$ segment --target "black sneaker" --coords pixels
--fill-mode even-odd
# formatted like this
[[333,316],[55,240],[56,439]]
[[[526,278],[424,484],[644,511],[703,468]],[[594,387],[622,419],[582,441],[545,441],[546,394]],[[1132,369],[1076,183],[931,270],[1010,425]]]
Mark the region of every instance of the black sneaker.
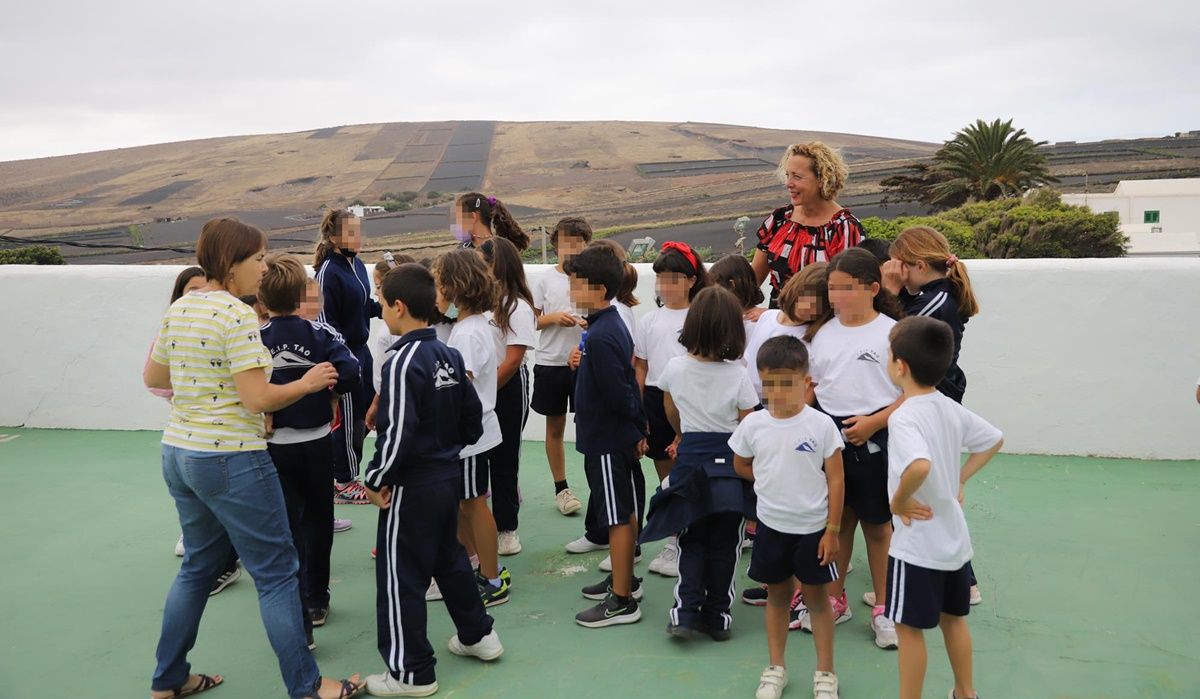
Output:
[[748,605],[764,607],[767,603],[768,592],[766,586],[758,586],[744,589],[741,595],[741,600]]
[[677,624],[669,622],[666,628],[666,632],[672,637],[684,640],[689,640],[694,638],[700,634],[698,630],[690,626]]
[[509,584],[502,575],[498,586],[493,584],[486,578],[481,575],[477,575],[476,580],[482,601],[485,607],[491,607],[506,603],[509,599]]
[[213,587],[208,596],[215,596],[240,578],[241,574],[240,566],[235,564],[231,569],[227,570],[220,575],[214,583]]
[[313,651],[317,648],[312,631],[308,630],[306,634],[307,647],[309,651]]
[[603,601],[591,608],[577,614],[575,618],[579,625],[589,628],[601,628],[614,625],[636,623],[642,616],[636,599],[628,598],[624,601],[619,601],[615,595],[609,594]]
[[[594,600],[604,600],[608,595],[612,593],[612,576],[610,573],[605,579],[598,583],[582,588],[582,594],[584,598]],[[644,594],[642,587],[642,578],[634,576],[633,581],[631,594],[633,599],[640,602],[643,598]]]
[[731,640],[731,629],[723,628],[702,622],[698,629],[699,633],[706,634],[715,642],[724,642]]
[[324,608],[312,608],[307,610],[309,615],[310,620],[313,627],[319,627],[325,625],[327,621],[329,613],[329,609],[326,607]]

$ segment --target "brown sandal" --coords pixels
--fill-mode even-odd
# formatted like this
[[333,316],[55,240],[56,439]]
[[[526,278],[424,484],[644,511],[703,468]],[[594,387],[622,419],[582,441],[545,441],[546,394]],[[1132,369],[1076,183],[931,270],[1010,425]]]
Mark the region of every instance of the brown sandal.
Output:
[[186,688],[182,686],[171,690],[173,699],[190,696],[207,691],[223,684],[223,678],[219,678],[203,674],[199,674],[200,681],[194,687]]

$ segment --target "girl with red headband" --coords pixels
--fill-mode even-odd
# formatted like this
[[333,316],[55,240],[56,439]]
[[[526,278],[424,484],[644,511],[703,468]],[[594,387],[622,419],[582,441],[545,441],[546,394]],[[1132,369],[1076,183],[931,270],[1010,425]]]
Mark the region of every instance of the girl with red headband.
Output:
[[[648,448],[647,455],[653,459],[660,483],[669,474],[674,462],[673,447],[679,438],[667,418],[664,406],[664,394],[658,383],[670,359],[687,355],[687,351],[679,340],[691,302],[698,292],[709,284],[709,278],[704,264],[694,250],[685,243],[671,241],[664,244],[652,267],[656,275],[656,300],[659,306],[638,320],[635,338],[635,368],[649,422]],[[670,577],[678,576],[678,552],[677,537],[671,536],[662,551],[650,564],[650,571]]]

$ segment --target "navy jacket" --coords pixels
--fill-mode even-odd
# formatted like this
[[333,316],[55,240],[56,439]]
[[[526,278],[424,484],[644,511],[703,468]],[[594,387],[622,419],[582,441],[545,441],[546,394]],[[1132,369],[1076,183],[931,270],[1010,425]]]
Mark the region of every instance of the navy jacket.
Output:
[[322,290],[324,301],[323,310],[318,320],[334,327],[343,337],[347,345],[352,349],[360,348],[368,342],[370,331],[370,319],[381,316],[381,305],[371,297],[372,280],[359,257],[347,258],[335,250],[330,252],[317,270],[316,279]]
[[906,289],[901,289],[899,298],[908,316],[926,316],[936,318],[945,322],[952,328],[954,339],[954,352],[952,361],[945,377],[936,387],[943,394],[957,402],[962,402],[966,387],[966,377],[957,362],[961,348],[961,342],[967,320],[960,315],[958,304],[951,284],[945,277],[929,282],[921,287],[916,295],[909,294]]
[[438,340],[433,328],[423,328],[403,335],[391,348],[395,352],[384,362],[381,372],[381,388],[376,430],[378,435],[375,453],[365,472],[365,484],[376,491],[386,485],[419,485],[462,478],[458,453],[466,446],[477,442],[483,433],[482,405],[467,373],[460,353]]
[[[298,316],[279,316],[271,319],[261,330],[262,341],[272,355],[272,370],[270,382],[274,384],[286,384],[301,378],[311,367],[322,362],[331,362],[338,371],[338,380],[333,391],[339,394],[348,393],[361,382],[359,362],[349,350],[336,332],[327,326],[306,320]],[[329,424],[333,417],[331,405],[332,393],[327,390],[305,396],[291,405],[273,414],[274,428],[286,427],[300,429],[314,428]]]
[[645,437],[647,421],[632,364],[633,341],[615,306],[609,306],[588,316],[588,328],[581,345],[582,354],[575,381],[576,450],[586,455],[611,454],[634,445]]

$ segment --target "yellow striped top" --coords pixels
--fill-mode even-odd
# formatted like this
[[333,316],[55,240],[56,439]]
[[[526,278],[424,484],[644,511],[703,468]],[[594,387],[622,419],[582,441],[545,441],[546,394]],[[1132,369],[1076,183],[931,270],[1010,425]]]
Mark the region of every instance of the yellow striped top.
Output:
[[261,339],[257,316],[254,310],[226,291],[189,293],[172,304],[163,320],[160,332],[152,352],[153,361],[169,367],[174,394],[170,419],[162,440],[164,444],[191,450],[217,452],[265,450],[266,446],[263,414],[250,412],[241,402],[233,378],[234,374],[261,367],[270,377],[273,359]]

